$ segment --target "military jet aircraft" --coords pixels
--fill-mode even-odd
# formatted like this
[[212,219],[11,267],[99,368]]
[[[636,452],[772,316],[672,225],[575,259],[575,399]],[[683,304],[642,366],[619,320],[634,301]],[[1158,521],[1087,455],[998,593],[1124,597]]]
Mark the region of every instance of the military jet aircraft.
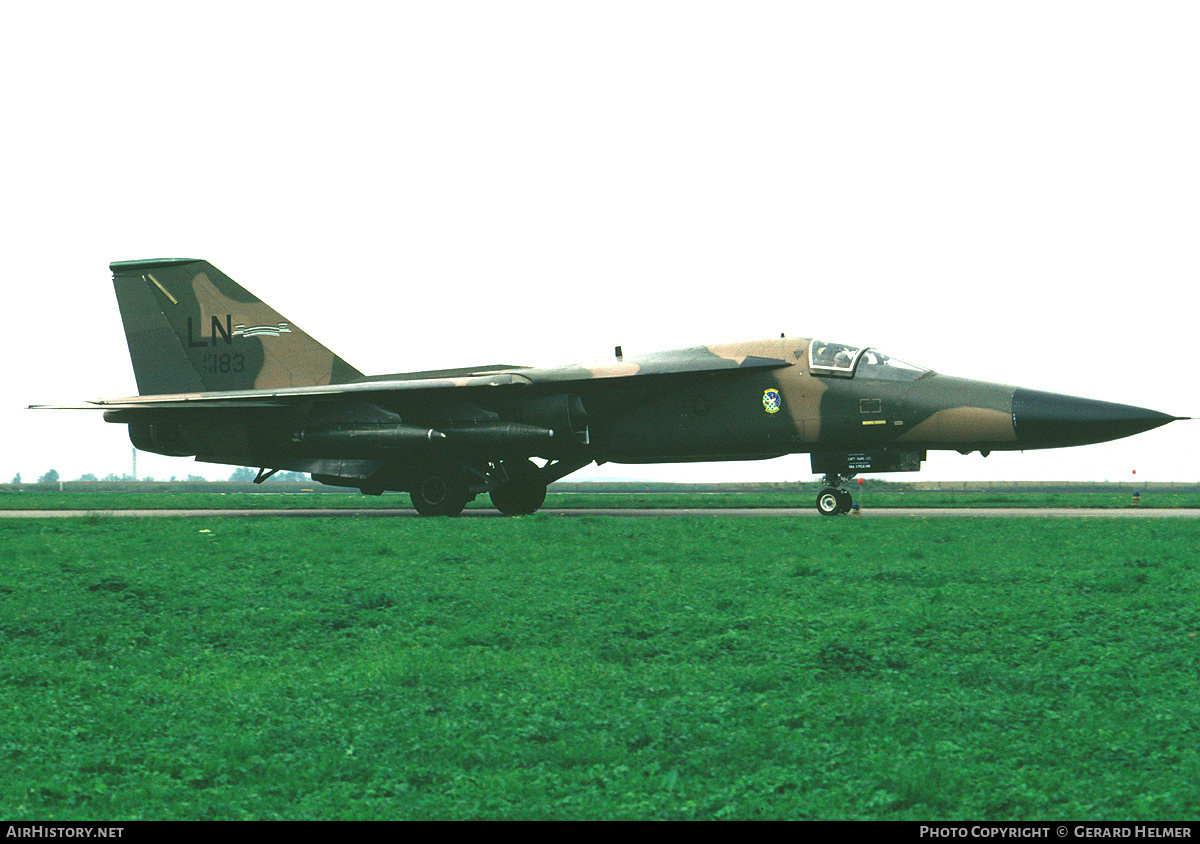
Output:
[[174,259],[115,262],[110,266],[140,395],[90,402],[109,422],[127,424],[131,441],[141,450],[209,462],[260,467],[258,483],[281,469],[309,473],[315,481],[377,495],[387,490],[406,491],[421,515],[456,515],[479,493],[487,492],[497,510],[510,515],[534,513],[544,501],[548,484],[593,462],[656,463],[763,459],[810,452],[813,472],[826,478],[815,505],[826,516],[851,511],[853,499],[844,486],[856,473],[917,471],[929,450],[979,451],[1036,449],[1097,443],[1146,431],[1181,417],[1135,407],[941,375],[870,348],[810,339],[780,338],[669,351],[607,361],[547,368],[494,365],[367,377],[204,260]]

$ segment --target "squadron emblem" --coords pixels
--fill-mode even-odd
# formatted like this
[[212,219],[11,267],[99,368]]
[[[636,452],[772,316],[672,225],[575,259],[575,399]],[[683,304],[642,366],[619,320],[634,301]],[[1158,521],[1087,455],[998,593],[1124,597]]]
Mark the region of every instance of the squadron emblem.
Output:
[[774,414],[780,409],[781,403],[781,399],[778,390],[774,389],[766,389],[763,395],[763,405],[766,412],[770,414]]

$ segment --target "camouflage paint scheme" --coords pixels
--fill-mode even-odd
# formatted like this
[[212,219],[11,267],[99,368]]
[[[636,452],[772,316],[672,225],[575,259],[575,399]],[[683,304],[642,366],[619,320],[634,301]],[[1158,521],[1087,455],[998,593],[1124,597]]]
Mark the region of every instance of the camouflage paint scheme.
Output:
[[[315,480],[376,494],[388,489],[410,491],[419,511],[430,514],[456,514],[470,497],[486,490],[504,513],[532,512],[543,502],[546,484],[593,462],[640,463],[764,459],[791,453],[813,453],[813,469],[836,487],[859,471],[908,471],[918,468],[928,449],[981,450],[1041,448],[1104,441],[1165,424],[1175,417],[1142,409],[945,376],[888,358],[875,350],[789,338],[697,347],[596,363],[533,369],[499,364],[457,370],[365,376],[207,262],[195,260],[113,262],[114,281],[140,396],[94,402],[111,422],[128,424],[132,442],[142,450],[218,463],[311,472]],[[849,493],[830,489],[837,499],[836,513],[849,509]]]

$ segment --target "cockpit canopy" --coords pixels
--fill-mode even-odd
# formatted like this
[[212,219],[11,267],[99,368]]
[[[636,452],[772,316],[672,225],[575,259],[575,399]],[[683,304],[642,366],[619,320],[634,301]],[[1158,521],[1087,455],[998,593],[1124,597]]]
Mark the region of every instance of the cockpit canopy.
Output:
[[898,381],[914,381],[927,374],[930,370],[883,354],[876,349],[859,347],[844,344],[813,340],[809,345],[809,364],[812,375]]

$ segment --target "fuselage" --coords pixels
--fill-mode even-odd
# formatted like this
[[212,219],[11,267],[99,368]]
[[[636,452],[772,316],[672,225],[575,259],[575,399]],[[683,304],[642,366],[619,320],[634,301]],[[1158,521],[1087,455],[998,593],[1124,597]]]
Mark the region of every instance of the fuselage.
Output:
[[[464,385],[463,389],[422,395],[397,389],[363,393],[355,404],[296,403],[280,408],[141,412],[130,432],[138,448],[215,462],[303,468],[303,461],[361,460],[410,463],[450,457],[489,462],[525,455],[574,462],[645,463],[766,459],[792,453],[814,453],[814,473],[856,470],[898,471],[918,467],[927,450],[990,451],[1071,446],[1120,438],[1161,425],[1176,418],[1156,411],[944,375],[888,356],[876,350],[805,339],[780,338],[665,352],[638,358],[549,369],[504,369],[485,377],[502,387]],[[892,454],[873,463],[859,457],[828,471],[826,456],[869,454]],[[110,421],[131,421],[123,411],[109,414]]]
[[710,377],[607,414],[583,397],[591,415],[591,441],[599,456],[618,462],[645,462],[763,458],[798,452],[854,452],[884,449],[917,451],[934,450],[982,451],[1047,448],[1107,441],[1156,427],[1176,417],[1141,408],[1047,393],[942,374],[888,357],[876,350],[803,339],[781,338],[750,343],[706,347],[714,353],[735,358],[778,358],[790,364],[773,369],[730,372]]

